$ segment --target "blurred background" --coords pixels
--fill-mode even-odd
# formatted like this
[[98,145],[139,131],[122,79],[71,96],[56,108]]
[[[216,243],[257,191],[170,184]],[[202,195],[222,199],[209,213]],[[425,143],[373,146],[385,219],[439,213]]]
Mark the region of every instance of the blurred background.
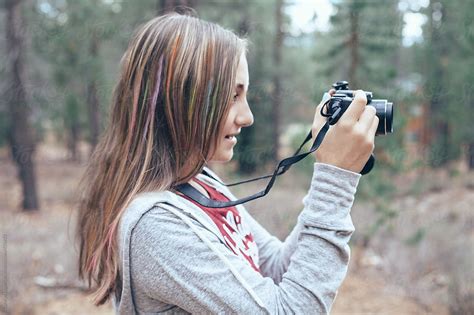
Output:
[[[276,161],[293,153],[309,132],[316,105],[335,80],[348,80],[351,88],[372,91],[375,97],[392,101],[395,107],[394,133],[376,138],[376,168],[361,179],[352,213],[356,231],[351,240],[352,253],[349,271],[333,308],[333,314],[474,314],[474,94],[474,2],[467,0],[284,0],[4,0],[0,9],[0,210],[2,238],[0,279],[2,312],[16,314],[112,314],[111,304],[97,308],[92,305],[86,286],[77,280],[77,248],[74,242],[75,207],[74,200],[78,181],[108,119],[108,107],[119,69],[119,61],[134,30],[147,20],[182,5],[194,8],[199,17],[219,24],[250,40],[249,55],[250,85],[248,99],[255,117],[254,126],[243,130],[232,163],[210,166],[227,182],[263,175],[273,170]],[[314,158],[309,156],[278,179],[270,195],[247,204],[249,211],[273,234],[283,240],[294,225],[310,183]],[[242,197],[264,188],[263,182],[235,187],[236,196]]]

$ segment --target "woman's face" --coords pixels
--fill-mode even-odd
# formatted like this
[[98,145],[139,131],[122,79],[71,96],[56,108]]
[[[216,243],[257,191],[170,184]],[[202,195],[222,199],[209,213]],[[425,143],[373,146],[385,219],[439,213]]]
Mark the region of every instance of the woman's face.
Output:
[[[218,138],[217,147],[213,155],[209,161],[216,162],[227,162],[231,160],[233,155],[233,148],[237,142],[236,135],[240,133],[242,127],[246,127],[253,124],[253,115],[247,102],[246,95],[248,90],[249,82],[248,66],[245,54],[241,55],[237,70],[236,79],[236,84],[234,92],[233,103],[230,105],[230,109],[228,115],[225,119],[221,140]],[[210,152],[213,152],[212,147]]]

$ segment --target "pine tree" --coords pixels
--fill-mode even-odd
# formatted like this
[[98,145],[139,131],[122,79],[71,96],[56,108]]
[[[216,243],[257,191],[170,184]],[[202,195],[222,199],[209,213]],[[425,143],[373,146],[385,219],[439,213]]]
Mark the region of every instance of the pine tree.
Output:
[[322,74],[331,82],[344,79],[349,81],[351,88],[364,89],[376,92],[381,92],[385,95],[393,89],[397,71],[398,50],[401,44],[402,18],[401,14],[397,9],[398,0],[379,1],[353,0],[339,2],[334,4],[336,13],[330,19],[331,29],[321,41],[325,43],[322,48],[327,47],[316,57],[320,64],[318,72]]
[[451,155],[454,159],[459,156],[459,150],[463,145],[466,149],[467,164],[470,169],[474,169],[474,128],[471,127],[474,120],[474,91],[472,82],[474,82],[474,61],[472,57],[474,54],[474,3],[467,1],[446,1],[442,3],[445,14],[444,26],[446,30],[447,39],[449,39],[447,53],[449,57],[446,67],[448,88],[450,92],[447,96],[446,102],[447,110],[445,119],[449,122],[451,135],[450,142]]
[[[466,134],[460,136],[465,131],[465,127],[459,125],[457,119],[470,116],[469,112],[463,113],[457,111],[471,101],[470,92],[463,89],[462,81],[470,76],[470,72],[466,66],[470,62],[468,57],[460,58],[458,51],[455,47],[462,45],[458,38],[464,31],[458,15],[462,12],[457,6],[455,1],[442,1],[432,1],[425,11],[428,18],[424,31],[425,38],[423,52],[425,62],[422,70],[426,78],[424,92],[428,100],[428,127],[430,143],[430,157],[429,162],[432,167],[439,167],[446,166],[448,162],[460,157],[460,137],[465,138]],[[460,102],[459,92],[465,93],[466,101]]]
[[22,208],[28,211],[39,209],[36,180],[35,165],[33,157],[36,145],[33,130],[30,124],[30,118],[31,108],[29,102],[29,97],[25,86],[26,82],[26,64],[25,57],[27,49],[25,42],[25,24],[26,22],[22,13],[22,1],[18,0],[8,0],[5,4],[7,14],[6,21],[7,52],[9,67],[8,71],[10,86],[8,90],[8,99],[10,122],[8,133],[9,141],[12,157],[18,169],[18,173],[22,186],[23,199]]
[[239,172],[246,174],[252,173],[258,169],[260,173],[264,172],[267,164],[273,168],[274,163],[269,164],[272,159],[275,146],[273,139],[273,129],[268,117],[272,117],[272,112],[274,97],[273,92],[275,69],[272,57],[275,43],[275,0],[259,0],[250,2],[246,0],[221,0],[218,7],[212,2],[200,2],[199,14],[203,19],[212,21],[235,31],[249,40],[249,50],[247,58],[249,64],[250,86],[247,98],[256,122],[253,126],[243,129],[239,139],[239,144],[236,148],[235,153]]

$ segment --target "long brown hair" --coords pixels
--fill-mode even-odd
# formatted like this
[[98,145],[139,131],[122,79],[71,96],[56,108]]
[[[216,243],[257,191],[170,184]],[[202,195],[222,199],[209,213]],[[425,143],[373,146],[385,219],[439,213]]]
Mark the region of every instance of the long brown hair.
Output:
[[121,290],[117,242],[117,229],[122,213],[136,194],[147,191],[161,191],[171,189],[174,185],[185,182],[201,171],[203,166],[217,144],[225,117],[231,104],[239,58],[246,50],[246,40],[219,26],[192,16],[171,13],[150,20],[136,31],[121,61],[121,73],[114,91],[108,125],[92,155],[81,183],[77,231],[79,246],[79,277],[87,282],[88,286],[94,290],[94,305],[104,304],[115,290]]

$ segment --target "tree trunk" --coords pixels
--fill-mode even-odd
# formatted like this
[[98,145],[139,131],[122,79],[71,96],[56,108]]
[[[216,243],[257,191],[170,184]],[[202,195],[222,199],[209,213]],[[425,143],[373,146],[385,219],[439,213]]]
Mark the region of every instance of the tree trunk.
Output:
[[77,122],[73,122],[69,127],[69,134],[70,132],[68,139],[68,147],[71,157],[71,161],[77,162],[80,161],[80,157],[77,150],[77,146],[79,139],[79,129],[80,131],[79,125]]
[[[444,105],[445,105],[443,93],[446,88],[443,83],[446,73],[441,61],[446,56],[446,52],[442,45],[442,39],[439,26],[435,25],[439,22],[433,20],[433,4],[430,4],[429,24],[431,36],[430,55],[431,53],[430,72],[430,76],[428,80],[428,91],[431,96],[429,100],[430,114],[429,120],[430,136],[430,146],[431,150],[430,155],[430,165],[433,167],[443,167],[450,161],[450,131],[448,123],[444,115]],[[444,10],[442,8],[442,19],[441,23],[446,23]]]
[[97,64],[99,48],[99,40],[96,33],[93,32],[90,45],[89,52],[92,59],[93,57],[93,62],[94,66],[91,67],[89,82],[87,84],[87,95],[88,109],[90,128],[90,141],[92,148],[91,153],[97,144],[100,133],[100,108],[98,91],[97,86],[97,73],[98,69]]
[[281,118],[282,95],[281,76],[281,60],[283,41],[283,34],[282,29],[283,17],[282,13],[283,5],[283,0],[277,0],[275,11],[276,26],[276,32],[273,55],[274,67],[275,71],[273,81],[274,84],[272,114],[272,142],[274,146],[272,153],[272,160],[276,163],[279,159],[280,144],[279,142]]
[[469,170],[474,170],[474,142],[471,142],[468,146],[468,164]]
[[12,87],[8,91],[9,95],[8,104],[11,121],[8,134],[12,157],[18,168],[18,173],[22,186],[23,197],[22,208],[27,211],[32,210],[38,210],[39,206],[36,187],[35,165],[33,157],[35,149],[35,141],[31,126],[29,124],[30,110],[27,103],[27,97],[24,84],[25,83],[24,46],[25,41],[24,38],[25,31],[23,18],[21,12],[21,1],[17,0],[7,0],[5,6],[7,11],[6,24],[7,50],[8,61],[10,66],[8,79]]
[[[243,174],[248,174],[252,173],[256,171],[258,162],[256,158],[257,154],[253,154],[256,152],[252,152],[252,149],[255,145],[255,130],[254,126],[249,128],[244,128],[240,136],[239,140],[240,144],[239,147],[241,150],[237,156],[238,166],[239,172]],[[240,8],[242,13],[240,22],[238,30],[239,36],[248,36],[250,29],[249,19],[249,15],[247,11],[247,7],[245,5]]]
[[359,52],[359,11],[356,4],[352,4],[351,9],[350,15],[350,19],[351,31],[349,41],[348,41],[350,53],[350,62],[348,74],[348,78],[350,85],[354,90],[360,88],[358,82],[356,73],[359,66],[359,59],[360,61]]

